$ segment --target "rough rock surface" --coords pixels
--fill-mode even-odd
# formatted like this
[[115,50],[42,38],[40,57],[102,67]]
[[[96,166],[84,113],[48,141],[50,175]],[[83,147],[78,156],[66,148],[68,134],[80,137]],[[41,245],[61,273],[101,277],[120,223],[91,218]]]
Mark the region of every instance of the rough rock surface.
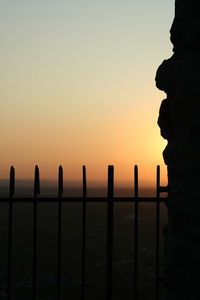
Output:
[[158,88],[166,93],[167,97],[161,104],[158,123],[161,129],[161,135],[169,141],[163,153],[164,160],[168,168],[169,198],[166,204],[168,208],[168,223],[165,234],[165,284],[168,300],[176,299],[187,300],[200,299],[200,0],[176,0],[175,9],[175,18],[171,30],[171,38],[174,54],[170,59],[164,61],[158,69],[156,76],[156,84]]

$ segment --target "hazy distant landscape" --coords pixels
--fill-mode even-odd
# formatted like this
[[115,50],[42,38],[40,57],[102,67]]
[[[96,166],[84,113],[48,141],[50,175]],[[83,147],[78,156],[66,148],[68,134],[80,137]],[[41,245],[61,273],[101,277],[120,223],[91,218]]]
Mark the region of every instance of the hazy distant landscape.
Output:
[[[114,274],[113,299],[133,299],[134,285],[134,203],[120,203],[115,205],[114,212]],[[105,293],[106,249],[106,203],[87,203],[86,255],[87,266],[86,271],[86,289],[87,299],[104,299]],[[12,277],[13,283],[12,288],[13,300],[29,299],[31,295],[32,249],[32,226],[33,216],[31,203],[23,204],[14,204],[13,224],[14,228],[13,237]],[[63,203],[62,244],[62,289],[63,299],[68,296],[70,300],[80,299],[81,249],[82,203]],[[39,203],[38,209],[38,299],[55,299],[56,291],[56,268],[57,234],[57,203]],[[142,299],[154,299],[155,273],[155,204],[147,204],[141,203],[139,208],[139,293]],[[6,299],[6,280],[8,217],[8,204],[1,203],[0,208],[0,241],[1,245],[0,266],[0,296],[2,300]],[[16,183],[16,197],[27,197],[33,195],[33,184],[29,181]],[[41,196],[57,196],[57,191],[55,182],[41,183]],[[70,186],[68,182],[65,187],[64,195],[70,197],[81,196],[82,192],[81,185],[74,184]],[[98,187],[92,186],[88,189],[88,196],[92,197],[99,196],[106,196],[106,185]],[[122,197],[134,195],[131,187],[117,187],[114,195]],[[8,181],[1,182],[0,194],[1,198],[8,195]],[[155,196],[155,190],[151,188],[142,188],[139,196]],[[164,203],[161,208],[161,228],[166,222],[166,213]],[[161,248],[163,238],[161,233]],[[164,256],[161,256],[161,264]]]
[[[33,195],[33,187],[34,185],[33,180],[16,180],[15,187],[15,197],[24,197],[28,196],[29,197]],[[103,182],[90,182],[87,187],[87,197],[103,197],[107,195],[107,181]],[[63,196],[70,197],[82,197],[82,182],[78,181],[68,181],[64,183],[64,191]],[[134,192],[133,183],[129,182],[121,183],[115,184],[115,188],[114,190],[115,196],[120,197],[134,197]],[[41,196],[48,196],[53,197],[57,196],[57,182],[54,180],[42,180],[40,185],[41,189]],[[155,184],[150,183],[146,187],[143,183],[141,186],[139,184],[139,197],[155,197],[156,194],[155,189]],[[9,179],[0,179],[0,197],[4,197],[8,196],[9,192]]]

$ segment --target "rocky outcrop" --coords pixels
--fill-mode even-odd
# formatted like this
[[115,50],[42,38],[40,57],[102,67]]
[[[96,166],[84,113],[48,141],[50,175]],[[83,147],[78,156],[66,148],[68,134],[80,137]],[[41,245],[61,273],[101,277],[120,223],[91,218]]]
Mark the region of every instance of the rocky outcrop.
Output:
[[170,59],[164,61],[158,69],[156,76],[156,84],[158,88],[166,93],[167,97],[161,104],[158,123],[161,129],[161,134],[168,142],[163,154],[164,160],[168,168],[169,196],[168,200],[166,204],[168,209],[168,224],[166,228],[165,239],[165,248],[166,252],[165,267],[165,284],[167,292],[167,299],[186,299],[191,300],[196,299],[200,299],[200,188],[200,81],[200,0],[176,0],[175,13],[175,18],[171,30],[171,38],[174,54]]

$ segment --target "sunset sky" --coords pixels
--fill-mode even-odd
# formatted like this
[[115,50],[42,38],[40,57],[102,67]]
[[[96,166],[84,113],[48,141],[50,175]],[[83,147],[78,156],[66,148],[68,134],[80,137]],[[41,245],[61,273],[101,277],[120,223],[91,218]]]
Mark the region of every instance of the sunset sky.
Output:
[[0,121],[1,135],[0,178],[8,177],[10,165],[15,165],[17,178],[33,178],[33,165],[39,164],[42,178],[56,178],[58,165],[62,164],[65,169],[65,179],[76,180],[81,179],[81,165],[86,164],[89,180],[106,180],[107,164],[114,164],[116,168],[116,181],[132,181],[132,170],[134,163],[140,166],[140,178],[145,184],[153,181],[157,164],[162,165],[162,173],[165,174],[165,169],[162,159],[162,152],[166,143],[160,136],[157,120],[161,100],[165,98],[165,94],[156,89],[154,80],[156,69],[162,61],[172,55],[172,46],[169,39],[169,31],[174,17],[174,0],[36,0],[0,0],[0,34],[1,38],[0,57],[1,64],[0,77]]

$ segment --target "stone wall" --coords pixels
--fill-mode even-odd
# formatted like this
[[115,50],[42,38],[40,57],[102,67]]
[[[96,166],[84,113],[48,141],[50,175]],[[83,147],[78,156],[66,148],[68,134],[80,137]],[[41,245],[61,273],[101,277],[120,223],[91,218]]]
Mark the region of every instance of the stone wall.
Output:
[[167,293],[167,299],[185,300],[200,299],[200,79],[200,0],[176,0],[175,9],[175,16],[171,31],[171,38],[174,54],[170,59],[164,61],[158,69],[156,76],[156,84],[159,89],[164,91],[167,95],[166,99],[162,101],[158,121],[163,138],[167,139],[168,143],[163,153],[163,157],[168,169],[169,195],[169,199],[166,204],[168,209],[168,223],[165,234],[165,285]]

